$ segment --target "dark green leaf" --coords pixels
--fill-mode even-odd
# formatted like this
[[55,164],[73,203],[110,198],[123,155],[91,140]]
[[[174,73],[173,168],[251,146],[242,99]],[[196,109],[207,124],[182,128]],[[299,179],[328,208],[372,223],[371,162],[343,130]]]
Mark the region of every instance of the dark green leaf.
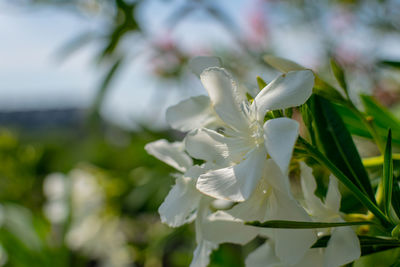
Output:
[[348,97],[348,90],[344,72],[340,65],[333,59],[331,59],[330,64],[331,62],[331,67],[334,75],[340,86],[342,87]]
[[393,184],[392,199],[392,206],[397,216],[400,218],[400,187],[398,182],[398,178],[397,180],[396,178]]
[[367,173],[363,165],[360,157],[352,138],[343,121],[331,103],[327,100],[319,96],[314,96],[314,108],[313,112],[317,135],[320,144],[329,160],[341,170],[361,191],[366,193],[369,198],[375,203],[374,193]]
[[347,222],[302,222],[296,221],[276,220],[272,220],[264,222],[255,221],[249,222],[245,222],[246,225],[250,225],[259,227],[268,228],[272,228],[295,229],[306,229],[323,228],[340,227],[344,226],[363,225],[369,225],[374,223],[372,222],[367,221]]
[[393,164],[392,155],[391,134],[391,129],[389,129],[388,134],[386,146],[384,155],[383,174],[382,178],[383,192],[384,196],[383,197],[383,204],[386,215],[389,216],[390,212],[390,208],[392,200],[393,182]]
[[400,68],[400,61],[384,60],[380,61],[379,63],[385,66],[387,66],[396,68]]

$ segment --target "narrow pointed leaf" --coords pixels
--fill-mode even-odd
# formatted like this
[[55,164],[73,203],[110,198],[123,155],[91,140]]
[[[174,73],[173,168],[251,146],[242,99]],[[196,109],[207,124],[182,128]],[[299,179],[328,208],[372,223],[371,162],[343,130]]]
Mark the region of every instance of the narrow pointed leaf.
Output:
[[345,75],[343,70],[341,66],[333,59],[331,59],[330,64],[331,62],[331,67],[334,75],[340,86],[342,87],[348,97],[348,89],[347,84],[345,79]]
[[259,90],[262,90],[266,85],[267,87],[267,83],[260,77],[258,76],[256,77]]
[[397,216],[400,218],[400,188],[399,184],[398,179],[394,179],[392,195],[392,201],[391,199],[392,206]]
[[363,165],[360,157],[352,138],[343,121],[331,103],[327,100],[319,96],[314,96],[314,101],[313,112],[318,140],[320,141],[320,145],[323,149],[327,158],[343,172],[351,181],[357,187],[369,197],[374,203],[375,201],[374,193],[367,173]]
[[393,115],[387,108],[377,102],[373,97],[366,95],[361,95],[361,100],[365,109],[366,114],[371,117],[376,129],[383,140],[387,137],[387,129],[390,128],[393,130],[392,135],[392,142],[399,143],[400,139],[400,120]]
[[400,61],[385,60],[381,60],[379,63],[382,65],[391,67],[400,69]]
[[382,181],[384,197],[383,198],[383,204],[386,215],[389,216],[390,212],[390,208],[392,200],[393,182],[393,164],[392,155],[391,134],[391,129],[389,129],[388,134],[386,146],[384,156],[383,172]]
[[258,227],[267,228],[273,228],[296,229],[307,229],[322,228],[341,227],[345,226],[364,225],[370,225],[375,223],[367,221],[347,222],[303,222],[297,221],[275,220],[271,220],[269,221],[263,222],[255,221],[249,222],[245,222],[246,225],[250,225]]
[[[368,255],[374,253],[386,250],[400,247],[400,241],[398,240],[378,237],[366,236],[358,236],[360,243],[362,256]],[[330,235],[326,235],[328,236],[323,236],[317,240],[315,244],[311,247],[314,248],[322,248],[326,247],[330,238]]]

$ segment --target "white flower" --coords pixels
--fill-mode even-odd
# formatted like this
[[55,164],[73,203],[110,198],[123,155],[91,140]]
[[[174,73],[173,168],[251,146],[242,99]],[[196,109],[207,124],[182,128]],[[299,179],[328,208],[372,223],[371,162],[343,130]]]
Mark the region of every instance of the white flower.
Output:
[[[197,188],[204,193],[213,197],[235,201],[243,201],[249,198],[261,177],[262,169],[268,155],[274,160],[284,174],[286,175],[293,147],[298,135],[298,123],[292,119],[286,118],[271,119],[264,123],[264,115],[269,110],[283,109],[303,104],[308,99],[312,92],[314,77],[311,71],[306,70],[291,72],[281,75],[265,87],[255,98],[253,103],[248,102],[243,90],[237,87],[231,76],[222,68],[213,67],[205,70],[201,75],[201,80],[209,95],[214,111],[225,124],[222,130],[223,134],[209,129],[203,129],[190,133],[186,139],[186,148],[188,153],[195,158],[207,160],[212,157],[211,153],[215,153],[217,149],[209,149],[216,146],[220,153],[231,166],[220,168],[206,173],[200,176],[197,182]],[[199,150],[203,151],[200,156]]]
[[[344,222],[339,211],[340,207],[341,195],[338,189],[337,179],[332,176],[330,178],[328,189],[324,203],[314,194],[316,187],[316,183],[312,173],[312,169],[307,166],[303,163],[301,163],[302,178],[301,182],[306,208],[309,213],[316,221],[331,222]],[[322,262],[324,267],[336,267],[344,265],[353,261],[359,258],[361,254],[360,245],[357,235],[350,226],[343,227],[329,228],[324,231],[320,230],[321,234],[326,234],[330,232],[331,236],[326,248],[323,252]],[[316,254],[322,250],[315,249],[312,249]]]
[[[360,257],[360,245],[357,236],[351,227],[337,227],[332,229],[326,228],[319,230],[320,234],[332,234],[326,248],[314,248],[308,249],[303,253],[303,257],[296,262],[292,267],[307,267],[311,266],[334,267],[338,267],[354,261]],[[337,182],[335,178],[331,177],[324,204],[314,193],[316,189],[316,183],[312,174],[312,170],[302,162],[301,165],[302,178],[301,183],[304,196],[304,203],[308,212],[315,221],[324,222],[343,222],[339,212],[341,196],[337,186]],[[278,244],[275,240],[271,239],[251,253],[246,260],[246,266],[251,267],[284,267],[288,266],[278,254],[279,249]],[[297,239],[292,239],[293,244],[300,241]]]
[[[311,221],[310,217],[292,196],[289,191],[281,191],[281,188],[288,188],[281,185],[289,183],[288,177],[283,175],[278,166],[271,160],[267,160],[263,176],[251,197],[247,200],[234,206],[231,210],[218,212],[210,215],[204,227],[205,231],[205,239],[218,243],[227,242],[245,244],[257,235],[267,236],[274,244],[274,255],[281,262],[287,265],[291,265],[296,263],[303,258],[305,254],[315,242],[317,238],[316,234],[313,230],[305,229],[272,229],[262,228],[244,225],[244,221],[290,220],[299,221]],[[264,252],[266,263],[269,260],[267,251]],[[273,178],[272,180],[266,177]]]
[[212,164],[203,164],[202,166],[194,165],[191,158],[184,152],[184,144],[180,142],[169,143],[165,140],[159,140],[148,144],[145,147],[148,153],[154,156],[180,171],[184,173],[176,176],[176,182],[159,208],[159,212],[162,222],[167,224],[172,227],[177,227],[195,220],[196,236],[197,246],[194,252],[193,258],[190,267],[204,267],[208,265],[209,261],[209,256],[213,249],[217,248],[218,244],[203,239],[203,227],[204,219],[211,213],[210,208],[210,204],[213,199],[200,193],[196,188],[196,182],[198,177],[213,166]]
[[[184,132],[199,128],[206,127],[215,129],[224,124],[215,112],[209,97],[204,95],[196,96],[184,100],[177,104],[168,108],[166,114],[166,119],[169,125],[173,128]],[[198,76],[206,69],[210,67],[221,67],[221,60],[217,57],[200,56],[189,60],[189,68]]]

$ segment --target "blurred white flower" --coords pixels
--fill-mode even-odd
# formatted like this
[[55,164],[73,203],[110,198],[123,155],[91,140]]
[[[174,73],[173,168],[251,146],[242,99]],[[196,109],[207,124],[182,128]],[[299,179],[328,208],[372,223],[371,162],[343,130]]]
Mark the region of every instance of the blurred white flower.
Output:
[[63,199],[66,195],[68,190],[66,177],[64,174],[60,173],[52,173],[45,178],[43,185],[43,189],[44,193],[48,199],[54,200],[59,199]]
[[90,257],[99,260],[101,266],[117,267],[130,266],[133,259],[128,247],[126,238],[121,229],[121,219],[117,216],[106,212],[105,192],[98,180],[102,177],[97,177],[88,171],[81,169],[73,169],[68,176],[56,173],[49,175],[44,182],[44,192],[48,199],[47,203],[44,206],[44,212],[51,222],[55,224],[61,224],[70,216],[71,220],[65,238],[66,245],[73,250],[78,250]]
[[49,202],[44,204],[43,209],[43,211],[45,215],[51,222],[55,224],[59,224],[63,222],[67,219],[68,213],[68,208],[65,202],[61,201],[52,201],[54,202]]

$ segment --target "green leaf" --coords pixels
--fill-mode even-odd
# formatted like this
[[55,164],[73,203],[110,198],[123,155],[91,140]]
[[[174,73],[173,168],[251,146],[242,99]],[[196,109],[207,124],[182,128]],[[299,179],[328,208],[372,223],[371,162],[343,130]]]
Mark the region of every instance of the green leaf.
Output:
[[348,97],[349,97],[348,93],[348,89],[347,84],[345,79],[345,75],[343,70],[341,66],[333,59],[330,60],[332,70],[335,77],[339,84],[343,89]]
[[347,102],[340,92],[339,94],[337,89],[332,86],[328,83],[323,80],[316,75],[315,76],[315,81],[313,91],[314,94],[321,96],[335,103],[344,104],[348,103]]
[[313,112],[318,140],[320,141],[320,145],[331,162],[338,168],[363,192],[375,203],[375,199],[373,190],[367,173],[363,165],[360,157],[352,138],[343,121],[331,103],[327,100],[318,96],[314,96],[314,108]]
[[57,59],[62,60],[63,60],[70,56],[75,52],[82,48],[83,48],[83,46],[96,39],[93,33],[89,31],[90,32],[84,32],[82,33],[70,40],[59,49],[56,53]]
[[400,68],[400,61],[385,60],[381,60],[379,63],[385,66],[387,66],[395,68]]
[[361,95],[361,100],[365,108],[365,112],[370,116],[379,133],[379,135],[385,138],[387,137],[387,129],[390,128],[393,130],[393,134],[392,138],[400,141],[400,120],[395,117],[388,109],[377,102],[373,97],[366,95]]
[[390,222],[386,216],[369,197],[354,184],[341,170],[337,168],[335,164],[322,154],[316,147],[311,145],[307,141],[300,137],[298,139],[297,145],[295,148],[295,153],[307,157],[311,157],[322,165],[328,168],[331,172],[343,185],[347,187],[352,194],[367,208],[385,225],[390,225]]
[[297,221],[277,220],[269,220],[271,221],[259,222],[260,221],[245,222],[246,225],[250,225],[258,227],[268,228],[272,228],[295,229],[306,229],[323,228],[340,227],[344,226],[365,225],[370,225],[375,223],[368,221],[345,222],[301,222]]
[[[361,250],[361,255],[363,256],[382,251],[395,248],[400,247],[400,241],[397,240],[380,237],[364,236],[358,236],[360,242]],[[319,238],[316,242],[312,247],[313,248],[322,248],[326,247],[330,237],[329,235]]]
[[260,77],[258,76],[256,77],[257,81],[257,83],[260,91],[261,90],[266,86],[267,86],[267,83]]
[[97,113],[100,109],[103,102],[105,96],[108,90],[109,89],[115,75],[122,65],[123,59],[124,58],[119,58],[111,67],[104,78],[102,82],[93,104],[92,111]]
[[398,182],[398,178],[397,180],[396,178],[393,184],[392,199],[392,206],[397,216],[400,218],[400,187]]
[[334,104],[335,109],[342,119],[346,127],[351,134],[354,135],[370,139],[374,139],[370,133],[363,122],[360,119],[354,112],[354,111],[347,107],[347,106],[336,104]]
[[314,133],[313,122],[312,110],[311,105],[312,107],[313,103],[312,99],[310,99],[306,102],[307,103],[300,106],[300,113],[301,111],[303,121],[308,131],[309,136],[311,140],[311,142],[314,146],[316,143],[316,138]]
[[305,70],[306,68],[292,61],[282,58],[270,55],[267,55],[263,57],[264,61],[272,67],[284,73],[291,71]]
[[392,155],[391,134],[391,129],[389,129],[388,134],[386,146],[384,155],[383,174],[382,178],[383,192],[383,202],[384,210],[386,215],[389,216],[390,212],[390,208],[392,200],[393,184],[393,164]]

